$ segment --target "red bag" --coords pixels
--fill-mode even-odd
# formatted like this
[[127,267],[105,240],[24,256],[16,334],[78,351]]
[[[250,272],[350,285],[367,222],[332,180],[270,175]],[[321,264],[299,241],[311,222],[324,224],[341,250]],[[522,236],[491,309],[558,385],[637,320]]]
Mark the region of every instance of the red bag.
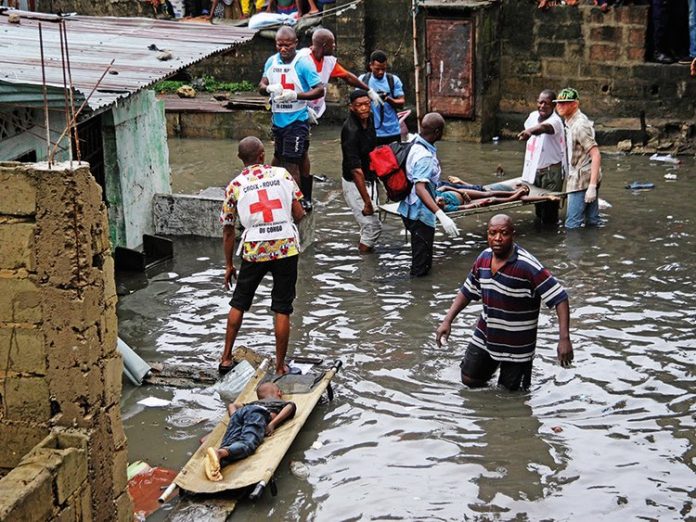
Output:
[[369,153],[370,159],[370,168],[382,182],[386,190],[388,199],[395,202],[403,200],[410,194],[413,184],[409,179],[405,171],[405,164],[409,151],[415,142],[394,142],[394,143],[379,146]]

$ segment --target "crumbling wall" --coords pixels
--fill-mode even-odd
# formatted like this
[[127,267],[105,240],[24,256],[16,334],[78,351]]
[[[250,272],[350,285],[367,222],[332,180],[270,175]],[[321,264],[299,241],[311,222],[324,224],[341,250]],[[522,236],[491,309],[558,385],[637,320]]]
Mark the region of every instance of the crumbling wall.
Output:
[[[45,164],[0,163],[0,346],[0,470],[14,469],[0,483],[0,519],[19,520],[73,519],[78,520],[132,520],[131,502],[126,491],[127,446],[120,416],[119,401],[121,392],[122,362],[116,350],[117,330],[114,269],[110,251],[106,213],[99,187],[86,164],[58,164],[49,170]],[[75,428],[77,435],[59,440],[60,427]],[[58,486],[66,480],[72,481],[69,488]]]

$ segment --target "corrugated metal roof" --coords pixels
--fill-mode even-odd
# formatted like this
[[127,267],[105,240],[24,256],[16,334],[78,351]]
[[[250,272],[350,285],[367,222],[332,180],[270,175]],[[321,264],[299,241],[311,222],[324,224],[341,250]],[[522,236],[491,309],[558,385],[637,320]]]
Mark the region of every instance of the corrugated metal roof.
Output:
[[[256,31],[235,26],[180,22],[141,18],[71,16],[64,18],[67,30],[72,80],[75,89],[87,98],[111,60],[116,59],[110,71],[87,103],[92,110],[101,109],[150,85],[173,74],[178,70],[251,39]],[[42,86],[41,60],[38,24],[42,25],[47,85],[63,88],[63,81],[58,16],[24,11],[0,10],[0,81],[18,85]],[[158,52],[147,49],[153,43],[159,48],[172,51],[173,59],[162,62],[156,58]],[[11,11],[21,15],[21,24],[10,24],[7,16]]]

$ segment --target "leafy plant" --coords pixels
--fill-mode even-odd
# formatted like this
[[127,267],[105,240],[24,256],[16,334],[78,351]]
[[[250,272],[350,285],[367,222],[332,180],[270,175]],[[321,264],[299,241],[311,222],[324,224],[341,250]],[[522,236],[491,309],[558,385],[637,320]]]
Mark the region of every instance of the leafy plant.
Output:
[[249,92],[255,90],[255,86],[251,83],[247,81],[237,82],[225,82],[217,81],[213,76],[205,75],[203,77],[190,82],[168,80],[164,80],[156,83],[151,88],[159,93],[168,94],[175,93],[181,86],[191,84],[197,91],[212,92],[218,92],[222,91],[233,92]]

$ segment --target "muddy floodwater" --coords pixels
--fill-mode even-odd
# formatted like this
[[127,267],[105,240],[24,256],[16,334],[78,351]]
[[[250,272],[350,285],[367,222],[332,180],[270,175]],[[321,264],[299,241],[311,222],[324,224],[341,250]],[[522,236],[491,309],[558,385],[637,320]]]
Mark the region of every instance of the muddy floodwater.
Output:
[[[345,366],[335,379],[335,401],[317,407],[277,471],[278,496],[240,504],[233,517],[238,520],[680,520],[696,518],[696,408],[694,402],[696,390],[696,166],[692,156],[675,165],[654,162],[644,157],[603,154],[603,187],[605,227],[593,230],[536,229],[531,206],[510,212],[518,227],[518,242],[537,257],[560,279],[570,294],[572,339],[576,362],[568,370],[556,365],[557,322],[553,311],[542,310],[531,390],[514,394],[490,388],[470,392],[461,385],[458,365],[481,307],[472,304],[457,318],[448,346],[437,348],[434,333],[478,253],[485,247],[483,230],[490,213],[456,220],[463,234],[457,241],[437,233],[433,274],[418,280],[409,279],[410,247],[405,241],[400,220],[389,216],[375,255],[358,255],[356,226],[341,196],[338,128],[314,132],[311,152],[314,173],[328,176],[328,182],[315,184],[316,242],[302,254],[289,354],[341,359]],[[223,290],[224,259],[220,240],[175,238],[175,259],[152,278],[131,278],[126,283],[137,290],[120,298],[119,335],[147,360],[164,360],[194,367],[218,366],[230,293]],[[209,389],[184,390],[161,387],[134,388],[125,383],[122,404],[131,460],[142,459],[153,465],[181,468],[196,448],[199,437],[209,431],[222,416],[223,404]],[[240,168],[233,142],[170,140],[174,192],[187,193],[225,184]],[[523,145],[516,142],[479,145],[443,142],[439,147],[444,172],[481,184],[496,181],[495,171],[500,164],[510,179],[521,172]],[[274,352],[269,280],[264,282],[242,328],[237,342],[268,354]],[[166,408],[144,408],[136,402],[149,395],[172,401]],[[290,472],[289,461],[304,462],[310,475],[302,480]],[[624,186],[633,181],[654,182],[656,189],[633,193]],[[168,506],[154,518],[163,521],[174,507]],[[678,180],[664,180],[672,172]]]

